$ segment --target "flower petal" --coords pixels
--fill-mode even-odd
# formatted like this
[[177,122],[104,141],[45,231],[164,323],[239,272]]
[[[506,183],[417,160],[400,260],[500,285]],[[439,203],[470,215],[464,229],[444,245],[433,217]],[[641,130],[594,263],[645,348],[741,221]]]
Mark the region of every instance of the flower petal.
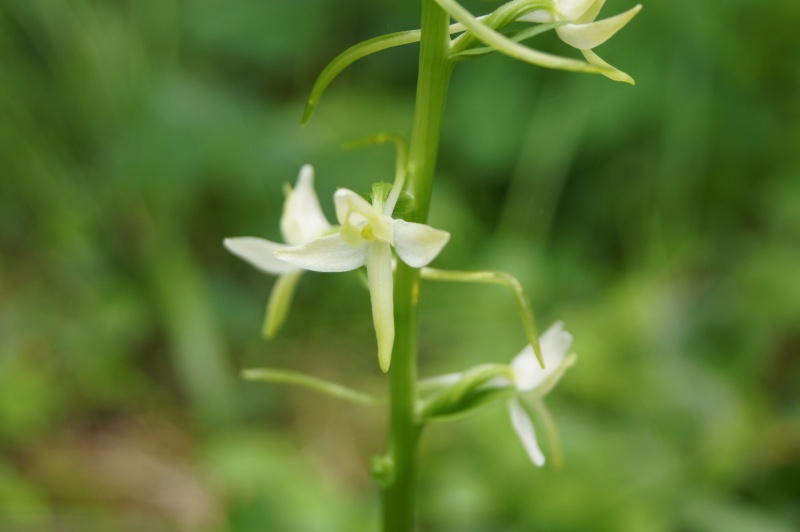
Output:
[[314,171],[312,165],[304,165],[300,171],[296,186],[288,195],[285,202],[280,224],[282,233],[286,242],[292,245],[302,245],[327,232],[331,227],[322,210],[314,188]]
[[590,63],[597,66],[607,67],[607,69],[602,71],[601,74],[613,80],[628,83],[632,85],[636,85],[634,79],[626,73],[614,67],[603,60],[592,51],[590,50],[581,50],[581,52],[587,60]]
[[545,369],[541,368],[532,347],[529,343],[518,355],[513,358],[510,364],[515,378],[515,384],[518,390],[523,391],[529,391],[538,387],[557,370],[560,361],[551,360],[552,357],[548,357],[548,352],[542,349],[543,355],[545,362]]
[[545,458],[538,444],[533,424],[517,398],[509,400],[507,404],[513,428],[517,434],[531,460],[536,466],[541,467],[545,464]]
[[273,287],[268,300],[264,323],[263,322],[262,333],[265,338],[270,339],[274,338],[285,321],[291,305],[297,284],[303,273],[302,269],[292,272],[280,275]]
[[566,371],[576,362],[577,358],[575,354],[568,355],[559,364],[549,363],[546,370],[542,370],[535,358],[531,347],[527,346],[523,352],[513,360],[511,365],[516,387],[520,392],[527,392],[528,398],[541,398],[548,394],[563,376]]
[[348,189],[340,188],[334,194],[334,200],[337,218],[340,224],[346,224],[348,215],[353,211],[359,212],[363,215],[375,210],[371,204],[358,194]]
[[338,189],[334,195],[337,218],[344,230],[348,230],[347,240],[352,244],[353,240],[351,233],[354,226],[364,233],[362,237],[366,240],[371,241],[376,239],[382,242],[393,243],[393,231],[390,217],[385,215],[355,192],[347,189]]
[[372,305],[373,321],[377,337],[379,363],[383,372],[389,371],[395,333],[394,325],[393,304],[392,254],[390,244],[382,242],[376,242],[368,246],[367,265],[368,280]]
[[523,391],[537,390],[537,395],[543,396],[551,389],[570,365],[574,362],[574,358],[567,357],[567,353],[571,347],[572,337],[569,333],[563,330],[563,322],[555,322],[540,338],[540,343],[545,366],[544,370],[539,364],[531,345],[527,345],[510,363],[515,380],[515,384],[518,390]]
[[353,270],[365,264],[367,256],[367,245],[352,247],[343,241],[338,233],[316,239],[301,246],[285,247],[275,252],[275,256],[281,260],[306,270],[325,272],[340,272]]
[[566,20],[573,20],[574,23],[581,24],[589,23],[595,20],[602,8],[606,0],[591,0],[587,2],[585,0],[580,8],[584,9],[577,15],[575,11],[571,13],[572,17]]
[[581,18],[594,11],[594,16],[589,20],[594,20],[603,4],[606,0],[556,0],[556,8],[559,20],[574,20]]
[[582,24],[568,24],[555,28],[560,39],[571,46],[580,50],[585,50],[594,48],[605,42],[629,22],[641,9],[642,5],[638,5],[623,13],[606,19],[598,21]]
[[393,219],[395,248],[400,259],[410,266],[419,268],[427,265],[437,256],[449,240],[450,236],[448,232],[435,229],[425,224],[413,223],[398,219]]
[[280,244],[256,237],[237,237],[224,239],[223,244],[229,251],[248,262],[257,268],[265,272],[278,275],[299,270],[298,267],[279,259],[274,256],[274,252],[287,247],[283,244]]
[[549,355],[545,355],[545,363],[548,364],[552,361],[558,364],[565,357],[571,346],[573,339],[572,335],[564,330],[564,322],[560,320],[553,323],[540,337],[540,341],[543,351],[547,351]]
[[602,6],[605,0],[555,0],[552,7],[545,9],[538,9],[524,15],[517,20],[521,21],[543,23],[549,23],[557,21],[577,21],[591,15],[591,18],[586,21],[592,21]]

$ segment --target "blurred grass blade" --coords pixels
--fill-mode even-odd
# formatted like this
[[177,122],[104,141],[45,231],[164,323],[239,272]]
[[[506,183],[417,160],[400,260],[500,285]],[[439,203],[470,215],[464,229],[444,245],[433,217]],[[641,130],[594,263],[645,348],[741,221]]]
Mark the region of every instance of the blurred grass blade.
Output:
[[441,270],[427,267],[421,269],[422,279],[450,282],[497,284],[510,287],[513,291],[526,335],[542,368],[544,368],[544,362],[542,357],[538,331],[530,300],[521,283],[513,276],[505,272],[489,271],[479,271],[469,272],[463,271]]
[[291,370],[264,368],[243,369],[241,376],[244,380],[301,386],[335,398],[366,406],[374,406],[384,404],[384,400],[369,395],[329,381]]
[[161,254],[152,273],[154,286],[162,313],[175,369],[181,384],[189,396],[203,421],[213,424],[226,424],[236,419],[238,409],[235,393],[235,380],[228,362],[229,358],[219,330],[219,319],[214,315],[207,288],[193,258],[184,250]]

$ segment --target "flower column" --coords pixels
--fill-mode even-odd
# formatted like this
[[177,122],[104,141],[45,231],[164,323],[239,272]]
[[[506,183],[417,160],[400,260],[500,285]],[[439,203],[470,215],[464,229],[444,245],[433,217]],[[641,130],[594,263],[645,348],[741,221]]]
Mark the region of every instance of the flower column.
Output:
[[[398,261],[394,282],[395,328],[395,345],[390,373],[391,405],[390,437],[388,455],[389,470],[383,491],[383,507],[384,531],[411,531],[414,527],[414,502],[417,448],[421,427],[415,411],[418,343],[418,308],[420,281],[419,270]],[[450,43],[449,34],[449,16],[432,0],[422,0],[422,32],[416,102],[409,156],[407,190],[414,200],[414,206],[408,217],[411,222],[426,223],[428,214],[446,96],[452,65],[447,56]]]

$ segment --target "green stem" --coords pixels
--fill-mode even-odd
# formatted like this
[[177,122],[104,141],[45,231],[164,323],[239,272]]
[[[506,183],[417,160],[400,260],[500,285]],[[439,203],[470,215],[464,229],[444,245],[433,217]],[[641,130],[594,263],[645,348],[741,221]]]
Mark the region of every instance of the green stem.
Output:
[[[416,454],[422,426],[416,414],[417,359],[418,349],[418,307],[420,276],[419,271],[398,260],[394,281],[394,299],[395,337],[390,374],[391,421],[388,457],[393,471],[383,489],[383,531],[388,532],[411,532],[414,528],[414,499],[416,475]],[[426,223],[428,214],[445,102],[452,64],[448,57],[450,43],[449,34],[449,16],[432,0],[422,0],[422,32],[416,102],[409,156],[407,190],[414,200],[414,209],[407,215],[410,221]]]
[[416,453],[421,427],[416,415],[416,404],[418,315],[417,298],[419,283],[418,271],[399,262],[395,277],[395,314],[396,332],[392,365],[390,370],[391,402],[390,442],[388,455],[393,466],[389,482],[383,488],[383,516],[385,532],[411,532],[414,527],[414,498],[416,474]]
[[415,201],[415,215],[412,221],[426,223],[430,204],[431,192],[439,145],[445,103],[453,62],[448,58],[450,43],[448,27],[449,17],[433,0],[422,0],[423,9],[422,18],[422,32],[415,114],[410,145],[408,190]]

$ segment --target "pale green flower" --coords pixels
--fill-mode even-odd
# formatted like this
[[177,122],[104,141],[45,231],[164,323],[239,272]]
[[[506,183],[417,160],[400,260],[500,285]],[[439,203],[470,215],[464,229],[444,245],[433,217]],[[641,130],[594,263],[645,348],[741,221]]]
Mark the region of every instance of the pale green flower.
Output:
[[568,354],[572,343],[572,336],[564,330],[562,322],[555,322],[540,338],[541,349],[545,365],[544,370],[540,365],[531,346],[526,346],[511,362],[512,383],[519,395],[509,400],[507,405],[513,427],[533,463],[540,467],[544,465],[545,458],[538,444],[533,425],[520,401],[519,397],[534,401],[541,400],[555,385],[570,366],[575,363],[575,354]]
[[390,217],[393,202],[371,204],[354,192],[346,189],[339,189],[334,196],[337,217],[341,227],[339,231],[310,241],[302,245],[278,249],[274,253],[275,257],[302,269],[324,272],[340,272],[353,270],[366,264],[372,304],[373,318],[377,336],[379,361],[382,371],[388,371],[394,338],[392,255],[393,246],[400,260],[415,268],[426,266],[437,256],[449,239],[449,233],[435,229],[427,225],[408,222]]
[[[513,8],[532,7],[533,11],[521,16],[514,15],[517,20],[545,23],[544,30],[556,28],[561,39],[579,49],[588,61],[582,61],[543,52],[521,45],[518,38],[511,38],[499,32],[491,24],[485,23],[474,16],[456,0],[433,0],[477,39],[494,49],[511,57],[539,66],[570,71],[599,73],[614,80],[635,84],[631,77],[603,61],[591,49],[608,39],[629,21],[642,7],[637,6],[626,12],[610,19],[593,22],[605,0],[532,0],[528,2],[509,2],[494,12],[499,13],[507,5]],[[469,50],[456,53],[456,57],[464,54],[469,54]],[[533,31],[529,36],[535,35],[538,31]],[[483,20],[490,21],[491,15]]]
[[313,186],[314,174],[312,165],[305,165],[301,168],[295,189],[288,188],[280,224],[281,232],[286,244],[277,243],[257,237],[244,237],[226,238],[223,243],[228,250],[264,272],[279,276],[269,298],[263,330],[263,334],[268,338],[274,337],[285,320],[297,284],[304,269],[275,257],[274,252],[287,247],[305,244],[330,231],[331,227],[323,213]]
[[569,367],[575,363],[576,355],[568,354],[572,341],[572,336],[564,330],[562,322],[556,322],[539,338],[544,364],[543,368],[529,343],[509,364],[482,364],[464,372],[447,374],[425,379],[420,382],[420,390],[433,390],[432,394],[421,403],[421,415],[423,419],[436,420],[454,419],[484,404],[507,397],[507,406],[513,427],[532,462],[539,467],[544,466],[545,458],[539,446],[533,424],[522,403],[524,399],[541,417],[550,438],[553,453],[560,453],[557,430],[542,400],[554,387]]
[[567,22],[555,28],[561,41],[581,51],[587,61],[591,64],[612,69],[612,73],[603,73],[612,79],[633,84],[633,79],[627,74],[611,66],[591,50],[609,39],[623,27],[640,11],[642,6],[638,5],[618,15],[603,20],[595,21],[606,0],[553,0],[550,8],[537,10],[522,16],[518,20],[531,22],[546,23]]

